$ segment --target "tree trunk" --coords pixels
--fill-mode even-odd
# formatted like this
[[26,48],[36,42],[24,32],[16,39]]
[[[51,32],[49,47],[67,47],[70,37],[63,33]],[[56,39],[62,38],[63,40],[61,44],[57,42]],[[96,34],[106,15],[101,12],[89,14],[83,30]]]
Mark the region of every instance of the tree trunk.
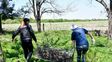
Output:
[[41,7],[37,6],[37,18],[36,16],[37,26],[38,32],[39,32],[43,31],[41,29],[41,19],[40,12],[40,8]]
[[110,9],[108,15],[109,22],[108,23],[109,27],[108,25],[108,32],[109,30],[108,35],[109,39],[112,39],[112,1],[110,0]]
[[109,24],[108,29],[109,33],[108,34],[109,39],[112,39],[112,12],[109,16],[109,19],[108,26]]
[[0,33],[2,34],[3,33],[2,26],[2,17],[1,19],[2,15],[0,13]]
[[41,22],[40,11],[37,11],[37,17],[36,22],[37,20],[37,26],[38,32],[41,32]]
[[45,26],[43,22],[43,31],[45,31]]
[[36,22],[37,20],[37,26],[38,32],[41,32],[41,19],[37,19]]

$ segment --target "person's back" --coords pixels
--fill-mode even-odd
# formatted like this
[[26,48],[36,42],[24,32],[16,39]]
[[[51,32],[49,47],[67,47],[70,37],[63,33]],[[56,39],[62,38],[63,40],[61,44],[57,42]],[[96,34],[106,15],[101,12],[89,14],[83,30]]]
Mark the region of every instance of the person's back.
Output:
[[24,19],[21,24],[17,30],[13,32],[12,37],[12,42],[16,36],[20,33],[21,44],[23,49],[25,58],[27,62],[29,62],[31,58],[33,52],[33,48],[32,39],[36,42],[37,42],[37,40],[35,36],[32,28],[30,24],[29,26],[29,19],[28,18],[24,18]]
[[87,42],[86,35],[87,31],[83,28],[76,28],[75,30],[74,28],[72,35],[74,37],[72,37],[75,41],[76,39],[76,46],[87,45],[88,45],[88,40]]
[[[93,36],[86,30],[86,29],[78,27],[77,25],[72,25],[72,30],[71,39],[73,43],[74,46],[76,42],[76,44],[77,58],[77,62],[86,62],[85,57],[86,52],[88,51],[89,45],[88,41],[86,37],[86,34],[88,34],[91,38],[93,42],[94,40]],[[82,60],[81,61],[81,59],[82,59]]]
[[32,38],[28,28],[31,28],[27,25],[26,25],[20,28],[20,34],[21,40],[25,40],[30,39]]

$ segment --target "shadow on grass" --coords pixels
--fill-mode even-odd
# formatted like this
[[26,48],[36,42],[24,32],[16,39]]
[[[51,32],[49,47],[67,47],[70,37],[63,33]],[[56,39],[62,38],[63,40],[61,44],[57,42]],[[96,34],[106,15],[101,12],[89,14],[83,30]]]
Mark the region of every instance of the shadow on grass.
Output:
[[96,47],[106,47],[105,44],[99,43],[95,44]]
[[105,45],[101,44],[98,44],[94,46],[98,47],[105,47]]

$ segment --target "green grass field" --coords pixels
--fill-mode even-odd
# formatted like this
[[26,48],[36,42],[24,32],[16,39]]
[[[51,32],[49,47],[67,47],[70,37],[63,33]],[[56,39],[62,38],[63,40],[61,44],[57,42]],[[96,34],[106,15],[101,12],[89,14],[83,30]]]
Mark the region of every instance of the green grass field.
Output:
[[[95,36],[96,44],[94,45],[91,44],[90,36],[89,38],[87,35],[89,43],[90,44],[89,51],[88,51],[86,56],[87,62],[111,62],[112,60],[112,41],[107,40],[107,37],[103,36],[99,37]],[[41,45],[47,44],[51,47],[53,48],[66,49],[64,50],[69,51],[72,47],[72,43],[70,39],[71,39],[71,31],[49,31],[40,33],[35,32],[35,33],[38,40],[38,44]],[[21,62],[25,62],[24,56],[23,55],[23,51],[21,47],[21,43],[19,39],[19,36],[16,37],[15,42],[12,42],[11,39],[11,35],[12,37],[11,33],[13,32],[6,32],[6,34],[2,35],[0,35],[0,41],[3,49],[4,55],[5,53],[6,62],[15,62],[19,60]],[[34,52],[32,59],[32,62],[36,62],[36,55]],[[34,47],[34,51],[35,53],[35,50],[37,47],[34,41],[33,42]],[[76,62],[76,52],[75,50],[74,61],[75,62]],[[46,62],[41,60],[39,61],[37,62]],[[55,42],[56,42],[54,45],[50,45]],[[58,37],[59,39],[57,42]]]

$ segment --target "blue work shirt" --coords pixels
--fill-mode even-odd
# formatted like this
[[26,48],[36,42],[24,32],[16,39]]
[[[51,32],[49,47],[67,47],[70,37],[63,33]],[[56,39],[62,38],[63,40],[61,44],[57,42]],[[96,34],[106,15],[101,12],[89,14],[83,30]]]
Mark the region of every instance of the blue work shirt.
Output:
[[73,29],[72,36],[71,35],[71,40],[75,40],[76,42],[76,46],[88,45],[88,41],[87,40],[86,35],[88,32],[86,29],[82,28],[75,28],[77,29]]

